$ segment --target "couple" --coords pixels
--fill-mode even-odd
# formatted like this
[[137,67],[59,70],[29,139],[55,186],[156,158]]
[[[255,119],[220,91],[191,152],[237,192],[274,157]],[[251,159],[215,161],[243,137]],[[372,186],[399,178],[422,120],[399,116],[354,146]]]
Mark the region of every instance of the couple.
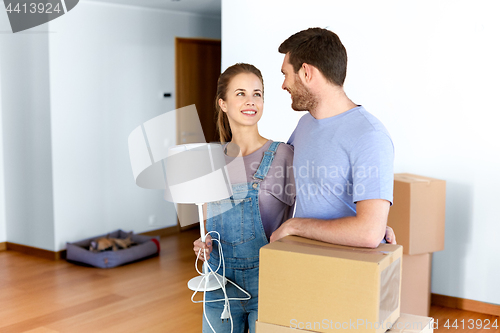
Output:
[[[395,244],[395,234],[386,225],[392,199],[393,179],[393,146],[390,136],[381,122],[359,105],[354,104],[344,93],[343,84],[346,73],[347,57],[345,49],[337,35],[331,31],[319,28],[312,28],[294,34],[281,44],[278,51],[285,55],[281,70],[284,75],[283,89],[290,93],[294,111],[310,111],[302,117],[286,145],[266,139],[259,134],[257,124],[263,113],[264,88],[262,76],[258,69],[248,64],[236,64],[226,69],[218,81],[216,103],[220,141],[225,144],[225,154],[234,195],[228,200],[206,204],[207,230],[220,232],[226,270],[226,276],[251,294],[250,301],[232,301],[230,306],[235,333],[254,332],[257,318],[259,258],[259,248],[290,234],[331,243],[361,247],[377,247],[383,239]],[[231,332],[231,324],[221,321],[223,302],[207,302],[205,312],[216,332]],[[199,239],[194,242],[194,253],[204,250],[210,264],[215,272],[219,263],[217,244],[208,236],[204,244]],[[206,294],[207,301],[223,298],[221,289]],[[231,161],[237,157],[243,160],[244,170],[232,168]],[[228,284],[228,297],[242,297],[241,293]],[[203,333],[212,331],[203,317]],[[223,206],[232,204],[234,208],[227,210]],[[296,209],[294,219],[292,215],[294,205]]]

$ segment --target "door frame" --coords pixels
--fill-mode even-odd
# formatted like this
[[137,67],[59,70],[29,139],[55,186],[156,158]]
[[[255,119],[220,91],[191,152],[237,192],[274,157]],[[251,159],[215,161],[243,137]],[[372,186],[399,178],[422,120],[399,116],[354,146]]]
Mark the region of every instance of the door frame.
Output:
[[[176,144],[178,145],[182,144],[181,141],[180,120],[179,122],[180,117],[178,116],[179,112],[178,109],[185,106],[179,104],[181,90],[179,84],[180,73],[179,68],[179,45],[182,43],[214,44],[221,45],[221,39],[199,38],[191,38],[175,37],[175,94],[176,116]],[[180,223],[179,217],[177,215],[177,226],[181,232],[187,230],[193,229],[199,227],[199,223],[195,223],[182,227]],[[177,214],[179,214],[178,204],[175,204]]]

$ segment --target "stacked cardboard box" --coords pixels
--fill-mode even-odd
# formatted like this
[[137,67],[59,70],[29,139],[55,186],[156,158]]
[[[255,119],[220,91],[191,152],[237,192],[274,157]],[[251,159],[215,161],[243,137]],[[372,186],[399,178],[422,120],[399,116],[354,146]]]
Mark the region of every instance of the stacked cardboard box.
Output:
[[261,332],[266,332],[264,327],[268,324],[289,328],[298,328],[320,332],[328,332],[340,329],[354,329],[361,333],[383,333],[400,317],[400,298],[402,259],[402,249],[401,245],[381,244],[377,249],[357,248],[329,244],[293,236],[289,236],[263,247],[260,252],[259,305],[258,319]]
[[[432,333],[434,326],[432,318],[412,315],[406,314],[402,314],[399,318],[386,333]],[[272,324],[265,323],[258,321],[256,323],[256,333],[292,333],[298,330],[292,327],[288,327]],[[316,332],[309,330],[305,329],[301,331],[310,332]]]
[[430,308],[431,280],[432,252],[444,250],[445,210],[446,184],[443,180],[403,173],[394,175],[394,202],[389,214],[388,223],[394,230],[398,244],[403,245],[403,266],[401,300],[401,312],[428,317]]

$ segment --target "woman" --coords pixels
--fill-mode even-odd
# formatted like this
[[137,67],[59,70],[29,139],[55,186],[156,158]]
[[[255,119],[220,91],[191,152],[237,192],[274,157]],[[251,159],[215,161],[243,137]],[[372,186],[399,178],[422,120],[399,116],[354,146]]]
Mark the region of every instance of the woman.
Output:
[[[292,215],[295,198],[295,189],[292,166],[293,158],[292,146],[266,139],[259,134],[257,123],[262,118],[264,89],[261,72],[253,65],[245,64],[235,64],[222,73],[218,82],[216,101],[218,130],[220,135],[220,141],[224,143],[226,161],[234,195],[230,199],[207,204],[206,212],[207,219],[206,226],[208,232],[214,230],[220,233],[225,266],[225,276],[252,295],[249,301],[230,301],[230,308],[234,333],[255,332],[255,323],[257,319],[259,259],[259,248],[268,243],[271,233]],[[216,333],[231,332],[231,322],[221,320],[221,314],[224,310],[224,302],[207,302],[204,311]],[[215,272],[219,263],[218,244],[207,235],[206,243],[208,247],[213,246],[208,262]],[[243,298],[247,296],[228,282],[226,289],[229,298]],[[223,299],[222,289],[206,293],[206,300]],[[194,244],[195,253],[206,246],[198,239]],[[203,332],[213,332],[203,317]]]

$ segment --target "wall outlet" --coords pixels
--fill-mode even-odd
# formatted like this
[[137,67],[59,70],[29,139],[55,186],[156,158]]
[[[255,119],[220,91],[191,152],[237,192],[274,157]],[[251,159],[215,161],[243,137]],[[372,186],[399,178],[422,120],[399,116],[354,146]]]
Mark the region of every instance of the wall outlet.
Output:
[[149,218],[149,225],[155,225],[156,223],[156,216],[154,215],[150,215]]

